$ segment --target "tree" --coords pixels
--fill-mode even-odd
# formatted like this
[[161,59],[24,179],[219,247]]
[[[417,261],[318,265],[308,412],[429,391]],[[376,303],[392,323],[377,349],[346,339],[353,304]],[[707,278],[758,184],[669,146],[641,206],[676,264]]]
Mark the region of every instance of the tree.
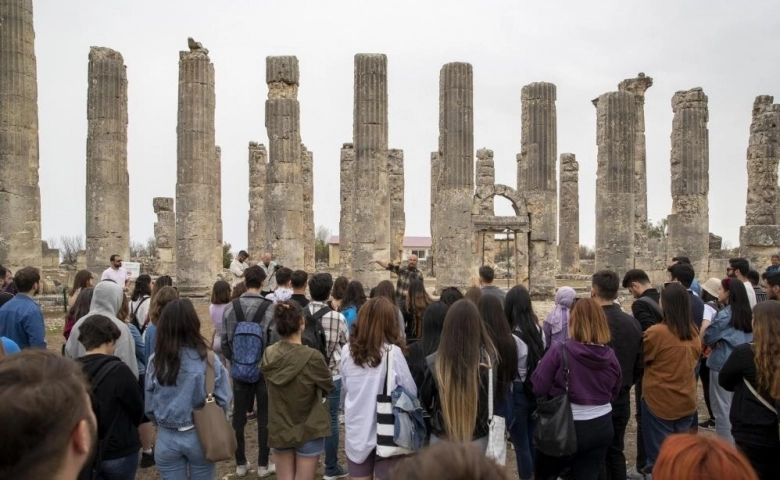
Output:
[[147,239],[145,247],[147,252],[150,257],[156,257],[157,253],[156,240],[154,236],[152,236]]
[[223,255],[222,258],[222,262],[223,268],[230,268],[230,265],[233,259],[233,255],[231,251],[232,246],[229,242],[224,242],[222,247],[222,251]]
[[593,247],[586,245],[579,245],[580,259],[583,260],[591,260],[595,259],[595,250]]
[[59,248],[62,264],[69,265],[76,265],[78,260],[78,252],[85,249],[84,240],[83,235],[77,235],[73,236],[61,235],[58,242],[54,242],[55,246],[50,243],[50,248]]
[[653,224],[651,220],[648,220],[647,224],[648,238],[658,238],[658,239],[666,237],[668,232],[668,220],[665,218]]
[[145,244],[138,241],[131,241],[129,246],[130,254],[131,259],[136,260],[145,257],[149,256]]
[[329,253],[328,242],[332,232],[326,227],[322,225],[318,225],[316,230],[315,237],[315,263],[323,262],[327,263],[329,260]]

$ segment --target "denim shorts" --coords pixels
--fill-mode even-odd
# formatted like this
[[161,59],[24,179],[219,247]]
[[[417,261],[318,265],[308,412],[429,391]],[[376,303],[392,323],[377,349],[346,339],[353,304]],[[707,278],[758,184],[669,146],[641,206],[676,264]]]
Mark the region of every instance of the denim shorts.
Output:
[[297,456],[306,457],[316,457],[322,454],[324,447],[324,438],[318,438],[305,443],[301,446],[294,448],[273,448],[272,450],[276,453],[280,453],[295,452]]

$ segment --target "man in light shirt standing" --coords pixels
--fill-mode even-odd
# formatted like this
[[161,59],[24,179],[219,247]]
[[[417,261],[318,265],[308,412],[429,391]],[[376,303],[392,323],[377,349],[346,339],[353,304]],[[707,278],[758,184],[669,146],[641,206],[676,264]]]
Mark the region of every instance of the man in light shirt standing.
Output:
[[230,270],[234,277],[233,287],[234,286],[244,281],[244,270],[250,266],[246,261],[249,259],[249,254],[245,250],[241,250],[238,254],[236,258],[231,262],[230,266]]
[[258,265],[264,272],[266,276],[261,289],[261,293],[264,297],[276,290],[278,286],[276,275],[277,270],[281,268],[282,266],[273,261],[270,253],[267,252],[262,255],[262,261]]
[[112,254],[110,257],[110,267],[108,268],[102,273],[101,280],[111,280],[121,287],[127,289],[129,282],[130,275],[129,271],[122,266],[123,261],[120,255],[116,254]]
[[747,294],[751,309],[756,305],[756,295],[752,283],[748,280],[747,276],[750,269],[750,265],[748,260],[740,257],[741,258],[733,258],[729,259],[729,266],[727,269],[727,275],[737,279],[745,284]]

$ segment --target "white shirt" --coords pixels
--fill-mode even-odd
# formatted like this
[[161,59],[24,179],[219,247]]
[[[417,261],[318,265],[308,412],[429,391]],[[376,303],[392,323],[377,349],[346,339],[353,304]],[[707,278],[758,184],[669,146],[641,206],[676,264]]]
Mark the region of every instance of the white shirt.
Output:
[[140,299],[135,301],[131,301],[130,307],[131,313],[135,312],[137,320],[142,327],[147,317],[151,300],[148,295],[143,295]]
[[[351,356],[349,344],[343,346],[341,362],[342,387],[345,394],[345,451],[349,460],[355,463],[363,463],[376,446],[376,396],[381,393],[385,384],[386,358],[383,354],[381,362],[377,367],[371,368],[366,365],[365,368],[355,364]],[[393,344],[392,349],[394,371],[390,375],[390,385],[393,390],[399,384],[416,396],[417,388],[401,349]]]
[[129,272],[123,267],[116,269],[109,267],[102,273],[101,280],[112,280],[118,285],[124,288],[126,283],[130,276]]
[[277,284],[276,276],[275,274],[277,265],[275,261],[271,261],[267,267],[263,262],[258,263],[258,266],[260,266],[266,274],[266,278],[263,282],[261,289],[263,292],[276,290],[278,285]]
[[754,288],[751,282],[750,281],[746,281],[744,282],[743,282],[745,286],[751,309],[756,305],[757,301]]
[[240,262],[236,259],[233,259],[230,265],[230,271],[233,275],[235,277],[233,286],[234,286],[243,281],[244,274],[244,270],[250,266],[245,262]]
[[711,322],[717,312],[716,309],[709,305],[705,303],[704,307],[703,320]]

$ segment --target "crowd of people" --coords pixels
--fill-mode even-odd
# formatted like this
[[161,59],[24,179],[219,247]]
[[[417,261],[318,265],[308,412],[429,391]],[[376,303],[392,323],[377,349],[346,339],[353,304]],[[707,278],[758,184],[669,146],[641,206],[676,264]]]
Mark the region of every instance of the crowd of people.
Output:
[[[249,254],[242,250],[230,266],[234,282],[214,282],[207,316],[214,334],[208,339],[191,299],[180,298],[170,276],[139,275],[132,283],[117,254],[98,282],[89,270],[76,273],[69,297],[62,352],[48,352],[42,310],[33,298],[40,289],[40,271],[29,266],[12,273],[0,266],[0,422],[11,441],[0,453],[0,478],[134,479],[139,468],[156,467],[162,479],[214,479],[217,468],[203,444],[204,427],[192,419],[208,399],[223,409],[235,436],[235,477],[246,477],[254,465],[259,478],[313,479],[322,463],[324,478],[510,478],[497,443],[512,444],[519,479],[705,478],[768,479],[780,472],[780,441],[777,409],[780,405],[780,257],[760,276],[743,257],[731,259],[725,278],[711,278],[700,284],[687,257],[676,257],[660,292],[644,270],[595,272],[587,296],[568,286],[557,289],[553,308],[543,319],[536,315],[530,292],[521,284],[504,291],[493,284],[495,273],[490,266],[479,267],[479,285],[464,291],[448,286],[436,300],[428,294],[414,254],[404,266],[376,261],[398,278],[368,287],[353,279],[285,268],[266,253],[257,265],[249,265]],[[572,448],[557,450],[538,440],[544,436],[542,404],[561,397],[572,427],[564,431]],[[625,436],[632,413],[632,388],[637,432],[635,465],[627,466]],[[257,422],[257,451],[247,452],[247,422]],[[700,378],[709,417],[699,419],[697,394]],[[618,302],[622,287],[634,300],[625,312]],[[347,465],[338,462],[343,450]]]

